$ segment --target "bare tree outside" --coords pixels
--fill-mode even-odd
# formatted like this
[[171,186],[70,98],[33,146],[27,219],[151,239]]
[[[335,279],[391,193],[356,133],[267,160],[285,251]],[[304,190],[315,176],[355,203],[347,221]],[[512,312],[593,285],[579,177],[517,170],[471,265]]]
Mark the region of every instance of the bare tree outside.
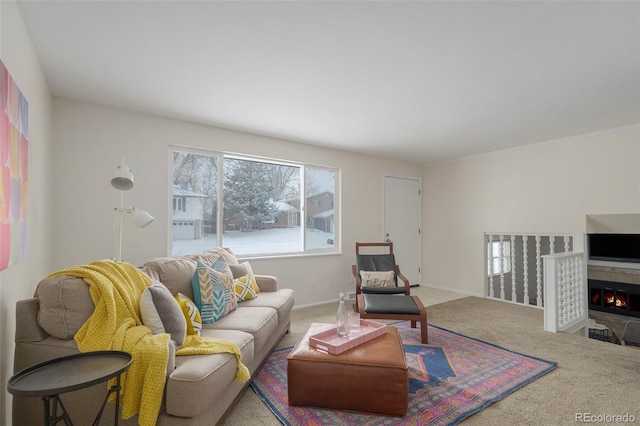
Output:
[[[194,236],[215,233],[216,225],[217,201],[217,187],[218,157],[191,153],[187,152],[174,151],[174,170],[173,174],[174,198],[181,196],[181,203],[174,202],[174,222],[178,221],[179,225],[174,224],[174,229],[177,225],[181,227],[188,226],[193,220]],[[180,228],[178,233],[181,239],[189,236],[191,232]],[[182,207],[180,214],[176,215],[177,205]],[[188,214],[186,206],[190,207]],[[200,229],[194,228],[200,225]]]
[[273,190],[273,201],[285,201],[299,208],[300,206],[300,168],[288,166],[272,165],[276,167],[269,167],[269,177]]

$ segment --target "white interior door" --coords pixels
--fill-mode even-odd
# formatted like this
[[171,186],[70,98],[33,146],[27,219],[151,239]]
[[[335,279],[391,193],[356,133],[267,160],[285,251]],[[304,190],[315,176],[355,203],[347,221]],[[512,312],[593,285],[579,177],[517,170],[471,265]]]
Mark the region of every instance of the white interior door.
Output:
[[393,242],[396,261],[403,275],[407,277],[412,285],[419,285],[421,281],[421,183],[420,179],[390,176],[384,176],[384,240]]

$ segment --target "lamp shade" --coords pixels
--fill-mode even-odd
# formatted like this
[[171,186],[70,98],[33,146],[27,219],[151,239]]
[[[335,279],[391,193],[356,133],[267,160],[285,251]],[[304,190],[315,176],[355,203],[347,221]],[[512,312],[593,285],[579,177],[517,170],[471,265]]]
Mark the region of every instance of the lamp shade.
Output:
[[134,184],[134,178],[131,172],[129,167],[124,163],[124,159],[123,157],[121,164],[118,165],[111,181],[111,186],[116,189],[121,191],[126,190],[133,188]]
[[145,211],[140,209],[134,208],[132,212],[132,220],[137,229],[141,229],[145,227],[154,221],[154,217],[149,214],[149,213]]

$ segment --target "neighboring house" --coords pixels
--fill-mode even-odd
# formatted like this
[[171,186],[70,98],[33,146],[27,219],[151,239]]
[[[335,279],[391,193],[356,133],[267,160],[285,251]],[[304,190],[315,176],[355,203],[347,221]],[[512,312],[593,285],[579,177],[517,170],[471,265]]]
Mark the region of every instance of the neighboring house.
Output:
[[317,229],[326,232],[333,232],[334,224],[334,194],[328,191],[326,191],[315,195],[307,197],[307,226],[310,228]]
[[274,203],[277,206],[278,212],[275,222],[271,226],[277,228],[291,228],[289,227],[299,226],[300,222],[300,210],[287,202],[281,200]]
[[207,197],[206,195],[178,188],[179,187],[173,186],[173,205],[172,212],[173,223],[172,227],[174,240],[190,240],[203,238],[203,226],[204,202]]
[[309,223],[310,228],[317,229],[325,232],[332,233],[334,232],[334,209],[331,209],[324,212],[319,213],[316,215],[309,217],[310,225]]

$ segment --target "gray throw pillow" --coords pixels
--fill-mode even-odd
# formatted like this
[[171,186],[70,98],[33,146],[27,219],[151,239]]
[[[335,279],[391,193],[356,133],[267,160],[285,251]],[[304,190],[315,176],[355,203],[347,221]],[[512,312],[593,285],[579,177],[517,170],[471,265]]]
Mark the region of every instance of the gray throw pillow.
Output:
[[171,293],[162,283],[155,281],[152,285],[146,288],[141,295],[140,304],[140,309],[142,320],[144,325],[150,328],[153,334],[168,333],[178,346],[182,345],[185,339],[187,326],[185,317],[180,306]]

